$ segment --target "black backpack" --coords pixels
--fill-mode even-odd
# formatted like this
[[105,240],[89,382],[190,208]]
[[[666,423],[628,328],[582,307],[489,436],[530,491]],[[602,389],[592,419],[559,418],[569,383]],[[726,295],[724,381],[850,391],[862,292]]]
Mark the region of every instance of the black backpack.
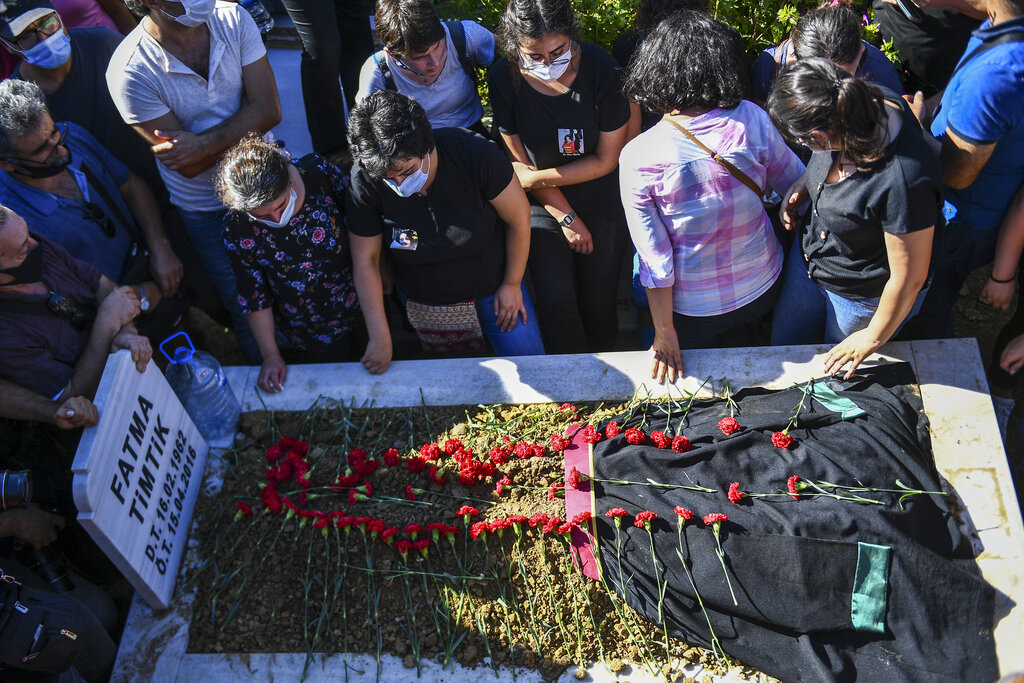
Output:
[[[461,66],[476,87],[478,83],[478,72],[468,53],[464,26],[458,19],[442,22],[448,30],[457,53]],[[383,77],[385,89],[393,91],[397,90],[392,73],[389,67],[383,49],[373,53],[373,58]]]

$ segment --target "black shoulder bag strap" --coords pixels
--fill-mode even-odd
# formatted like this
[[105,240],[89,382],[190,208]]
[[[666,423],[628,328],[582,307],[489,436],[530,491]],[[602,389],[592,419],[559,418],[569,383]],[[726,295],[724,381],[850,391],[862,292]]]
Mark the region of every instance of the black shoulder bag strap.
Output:
[[373,58],[378,68],[381,72],[384,83],[385,90],[396,91],[397,89],[395,85],[394,78],[387,63],[387,58],[383,49],[373,53]]
[[91,170],[87,164],[83,163],[81,166],[81,170],[85,176],[89,187],[97,192],[109,209],[115,214],[115,218],[130,231],[136,232],[134,221],[128,219],[120,209],[118,205],[107,191],[103,184]]
[[956,73],[968,63],[981,54],[1001,45],[1016,42],[1024,42],[1024,29],[1016,29],[1018,30],[1009,31],[998,36],[981,44],[957,65],[953,73]]
[[478,72],[469,55],[468,50],[465,29],[461,21],[457,20],[445,21],[444,23],[448,30],[455,48],[461,65],[463,69],[476,86],[478,82]]

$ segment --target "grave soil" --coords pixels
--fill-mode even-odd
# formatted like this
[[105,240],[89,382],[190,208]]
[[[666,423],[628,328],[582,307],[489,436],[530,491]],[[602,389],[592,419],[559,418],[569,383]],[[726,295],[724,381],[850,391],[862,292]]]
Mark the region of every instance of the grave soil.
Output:
[[[524,666],[538,670],[549,681],[557,679],[570,665],[602,660],[614,672],[629,664],[663,672],[670,681],[683,678],[683,672],[668,668],[662,632],[576,569],[563,538],[524,524],[520,541],[512,529],[471,540],[457,509],[467,504],[481,511],[471,522],[504,518],[510,515],[566,517],[562,495],[549,499],[549,488],[564,481],[562,454],[545,447],[542,457],[519,458],[513,453],[494,475],[471,487],[457,484],[458,466],[447,453],[432,464],[445,467],[443,485],[431,481],[426,472],[411,473],[405,464],[423,444],[458,439],[482,461],[492,448],[523,442],[548,446],[553,433],[563,434],[567,426],[621,413],[626,406],[580,405],[577,413],[554,405],[479,406],[446,408],[361,409],[337,405],[299,413],[256,412],[243,415],[241,445],[228,455],[229,465],[220,494],[200,497],[196,510],[199,544],[181,582],[181,591],[195,591],[195,610],[189,638],[189,653],[302,652],[392,654],[413,670],[420,660],[453,661],[469,666]],[[309,498],[303,509],[380,519],[399,532],[390,540],[408,539],[406,524],[439,522],[459,529],[451,543],[443,535],[422,554],[412,549],[404,558],[392,546],[357,528],[314,530],[312,519],[262,512],[260,485],[266,479],[267,449],[285,435],[308,442]],[[402,460],[396,467],[382,466],[369,476],[373,495],[350,506],[349,491],[326,486],[346,473],[347,455],[355,448],[363,448],[371,459],[380,459],[388,448],[396,448]],[[673,638],[667,644],[670,656],[720,674],[727,669],[708,652]],[[298,503],[301,487],[293,480],[276,485]],[[767,680],[765,676],[731,661],[740,677]],[[512,480],[499,496],[494,482],[503,475]],[[253,506],[251,519],[236,511],[239,502]],[[414,502],[405,499],[409,483],[421,491]]]

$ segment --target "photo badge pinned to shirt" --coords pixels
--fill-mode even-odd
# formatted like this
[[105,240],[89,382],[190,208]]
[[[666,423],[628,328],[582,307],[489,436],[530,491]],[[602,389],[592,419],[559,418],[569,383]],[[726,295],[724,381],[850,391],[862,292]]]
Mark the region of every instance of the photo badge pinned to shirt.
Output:
[[394,227],[392,231],[392,241],[389,248],[404,250],[416,250],[418,246],[418,235],[415,229]]
[[557,131],[558,140],[557,141],[560,151],[563,156],[581,156],[584,152],[583,130],[578,128],[572,129],[565,129],[559,128]]

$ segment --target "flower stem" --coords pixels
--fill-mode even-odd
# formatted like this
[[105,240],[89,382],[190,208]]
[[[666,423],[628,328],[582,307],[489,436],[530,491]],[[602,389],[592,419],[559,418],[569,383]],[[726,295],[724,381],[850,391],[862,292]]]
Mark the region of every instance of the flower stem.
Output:
[[721,522],[715,522],[713,525],[713,531],[717,546],[717,554],[723,570],[734,604],[738,606],[738,602],[735,596],[727,568],[725,564],[725,557],[720,540],[720,530]]
[[724,664],[725,653],[719,641],[711,623],[709,615],[689,569],[687,560],[684,556],[683,534],[682,533],[683,527],[682,523],[677,525],[678,533],[678,545],[677,554],[684,569],[709,628],[712,652],[718,661]]

